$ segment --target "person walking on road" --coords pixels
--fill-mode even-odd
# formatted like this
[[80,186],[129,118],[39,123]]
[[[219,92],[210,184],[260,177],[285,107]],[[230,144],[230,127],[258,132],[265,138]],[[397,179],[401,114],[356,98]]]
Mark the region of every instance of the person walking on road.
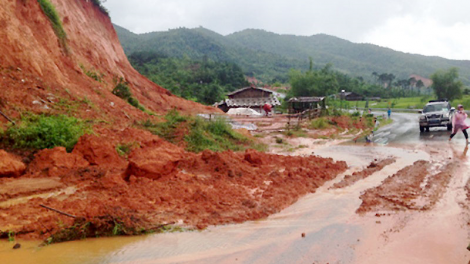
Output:
[[387,112],[388,116],[388,119],[390,119],[391,115],[391,108],[388,108]]
[[454,115],[452,121],[453,128],[452,130],[452,134],[450,135],[449,142],[454,137],[459,130],[461,130],[464,135],[466,139],[467,145],[468,143],[468,135],[466,129],[468,129],[470,126],[467,125],[465,121],[467,117],[467,115],[464,111],[464,110],[463,106],[459,104],[457,110],[457,111]]

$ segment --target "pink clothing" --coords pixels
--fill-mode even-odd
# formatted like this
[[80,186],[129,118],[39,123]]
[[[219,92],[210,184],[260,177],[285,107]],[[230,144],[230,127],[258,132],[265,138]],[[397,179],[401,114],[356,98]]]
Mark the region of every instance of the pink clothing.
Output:
[[460,130],[468,129],[470,126],[467,125],[465,121],[467,117],[467,114],[463,111],[457,111],[454,115],[452,121],[453,127],[452,134],[455,134]]

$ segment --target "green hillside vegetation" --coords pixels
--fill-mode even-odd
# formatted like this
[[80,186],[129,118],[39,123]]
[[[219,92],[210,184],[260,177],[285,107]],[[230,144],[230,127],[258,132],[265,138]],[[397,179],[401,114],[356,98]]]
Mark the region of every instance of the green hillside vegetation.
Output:
[[[338,94],[343,90],[356,93],[366,98],[374,97],[387,98],[391,98],[417,96],[426,92],[426,89],[420,89],[413,85],[411,79],[398,80],[394,81],[394,78],[384,79],[379,82],[378,79],[375,83],[364,81],[361,77],[355,78],[343,73],[334,70],[330,63],[318,70],[313,68],[313,61],[310,61],[310,66],[309,70],[304,72],[300,70],[291,69],[289,73],[289,81],[291,88],[287,94],[287,100],[291,97],[312,96],[322,96]],[[381,76],[388,76],[394,77],[389,74],[381,74]],[[384,89],[384,84],[389,85]]]
[[138,35],[133,33],[118,26],[115,26],[117,32],[124,50],[128,56],[135,52],[144,51],[151,51],[171,57],[182,58],[187,57],[193,60],[201,60],[204,56],[216,62],[229,62],[237,64],[243,69],[243,73],[247,76],[256,76],[259,80],[270,81],[276,79],[282,82],[287,82],[287,72],[292,68],[301,68],[308,63],[308,56],[303,60],[298,60],[282,56],[277,54],[255,50],[235,44],[221,35],[202,28],[192,29],[181,28],[172,30],[165,32],[156,32]]
[[172,57],[182,58],[186,56],[193,60],[201,60],[204,56],[216,62],[229,62],[237,64],[242,68],[245,75],[254,77],[268,83],[280,82],[285,84],[288,79],[288,73],[290,69],[308,70],[308,58],[312,57],[315,61],[316,69],[320,69],[330,62],[335,70],[353,77],[361,77],[365,80],[374,81],[373,72],[391,73],[398,79],[408,79],[411,74],[416,74],[424,77],[428,77],[437,70],[455,67],[459,69],[461,81],[465,84],[470,84],[470,61],[449,60],[443,58],[418,55],[400,52],[370,44],[357,44],[338,38],[322,34],[310,36],[281,35],[261,30],[248,29],[225,36],[200,27],[192,29],[182,28],[161,32],[155,32],[144,34],[135,34],[116,25],[115,27],[125,51],[129,55],[137,51],[153,51]]
[[205,104],[212,104],[223,99],[226,93],[244,87],[248,86],[242,71],[240,67],[235,64],[227,62],[216,62],[206,57],[201,60],[192,60],[185,56],[181,58],[173,57],[171,58],[161,54],[153,52],[135,52],[130,55],[129,59],[133,67],[152,81],[169,90],[174,94],[190,100],[196,101]]

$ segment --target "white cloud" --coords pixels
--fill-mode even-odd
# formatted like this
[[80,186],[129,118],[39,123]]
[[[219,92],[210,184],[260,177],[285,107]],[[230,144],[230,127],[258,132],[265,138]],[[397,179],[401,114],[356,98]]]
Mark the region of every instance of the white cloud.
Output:
[[193,28],[201,26],[224,35],[249,28],[262,29],[280,34],[309,35],[323,33],[335,36],[355,42],[367,42],[406,52],[457,59],[470,59],[470,52],[467,48],[470,39],[466,35],[470,33],[470,17],[467,12],[470,8],[470,0],[391,0],[387,1],[371,0],[208,0],[133,0],[107,0],[105,6],[110,10],[113,22],[137,33],[160,31],[181,27]]
[[401,51],[431,56],[437,56],[459,60],[470,59],[470,50],[465,47],[470,43],[470,35],[465,33],[470,31],[470,23],[457,22],[451,25],[445,25],[439,21],[432,17],[417,18],[411,15],[401,17],[396,17],[388,20],[385,24],[374,29],[364,37],[364,42],[372,43]]

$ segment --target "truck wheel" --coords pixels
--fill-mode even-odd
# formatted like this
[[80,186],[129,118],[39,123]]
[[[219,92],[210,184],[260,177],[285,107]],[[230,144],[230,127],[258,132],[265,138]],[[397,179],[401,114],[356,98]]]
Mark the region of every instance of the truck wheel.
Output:
[[452,124],[448,125],[447,126],[447,130],[450,131],[452,130]]
[[420,132],[424,132],[424,127],[422,126],[420,126]]

